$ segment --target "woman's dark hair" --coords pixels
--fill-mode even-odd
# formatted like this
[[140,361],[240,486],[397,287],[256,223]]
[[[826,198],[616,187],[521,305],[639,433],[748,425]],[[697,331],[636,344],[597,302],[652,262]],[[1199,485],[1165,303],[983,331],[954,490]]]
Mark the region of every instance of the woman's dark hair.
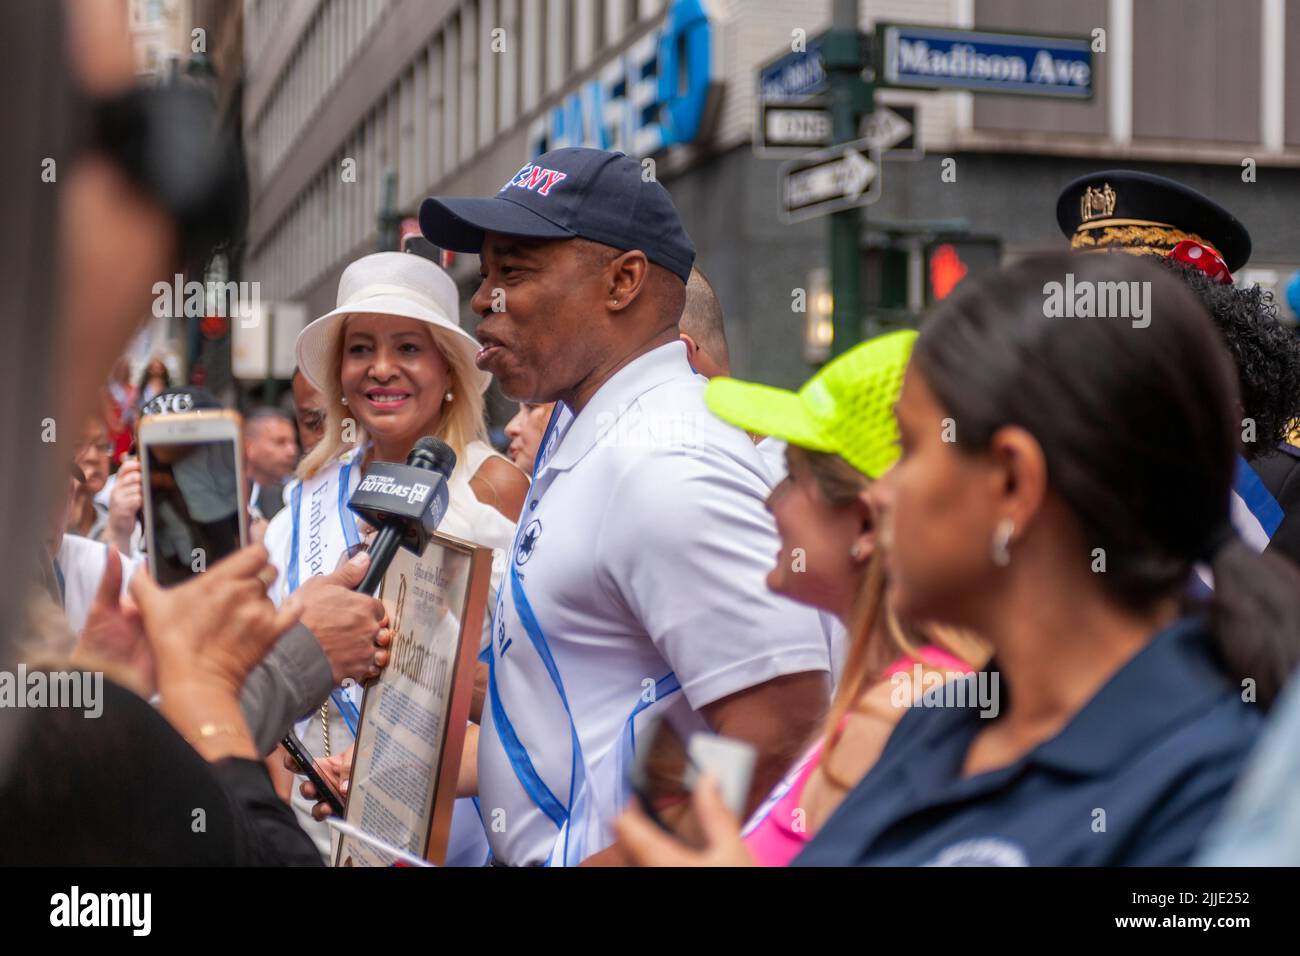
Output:
[[1285,439],[1295,419],[1300,416],[1300,337],[1279,323],[1272,293],[1257,286],[1240,287],[1218,283],[1199,270],[1170,259],[1158,259],[1160,263],[1184,281],[1202,303],[1222,336],[1235,366],[1241,401],[1241,416],[1254,422],[1254,440],[1243,444],[1243,455],[1249,460],[1273,454]]
[[[956,442],[967,451],[984,450],[998,427],[1016,424],[1031,433],[1044,451],[1050,485],[1072,511],[1089,546],[1079,560],[1091,563],[1095,547],[1104,549],[1106,568],[1101,583],[1114,600],[1135,610],[1186,592],[1194,562],[1211,559],[1216,586],[1210,621],[1226,669],[1235,680],[1253,679],[1259,700],[1267,705],[1300,661],[1300,572],[1284,559],[1252,553],[1229,529],[1229,507],[1240,429],[1236,375],[1213,324],[1189,287],[1165,270],[1131,256],[1059,253],[1033,257],[962,287],[936,308],[922,327],[911,361],[945,410],[956,420]],[[1117,290],[1130,292],[1123,315],[1078,318],[1073,291],[1089,287],[1098,306],[1125,305]]]

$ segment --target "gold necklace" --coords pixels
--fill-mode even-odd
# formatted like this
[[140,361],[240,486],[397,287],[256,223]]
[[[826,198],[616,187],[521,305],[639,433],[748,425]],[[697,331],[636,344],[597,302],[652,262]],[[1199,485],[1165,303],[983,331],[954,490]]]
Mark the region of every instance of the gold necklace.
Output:
[[327,699],[321,706],[320,713],[323,741],[323,751],[325,758],[330,756],[329,708],[329,703]]

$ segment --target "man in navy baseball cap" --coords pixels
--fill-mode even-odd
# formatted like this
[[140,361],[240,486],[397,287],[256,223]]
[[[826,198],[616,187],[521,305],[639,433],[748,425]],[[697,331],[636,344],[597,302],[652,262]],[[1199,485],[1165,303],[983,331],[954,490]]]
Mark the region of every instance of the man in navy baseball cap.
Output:
[[[496,605],[486,658],[490,705],[484,704],[476,769],[479,800],[512,822],[487,834],[495,860],[506,865],[573,865],[606,851],[617,860],[609,825],[625,797],[626,742],[669,709],[686,724],[747,741],[756,749],[751,806],[774,785],[823,716],[829,697],[829,648],[816,615],[768,591],[763,581],[779,542],[765,506],[768,470],[748,436],[711,415],[703,400],[705,378],[692,370],[678,328],[695,251],[663,186],[645,176],[640,163],[620,153],[569,147],[549,152],[518,170],[493,198],[428,198],[419,212],[423,234],[437,246],[480,255],[481,283],[470,304],[479,316],[477,364],[495,376],[505,394],[520,401],[557,403],[539,449]],[[650,674],[654,701],[643,696]]]
[[638,355],[675,339],[695,251],[667,191],[636,160],[622,153],[588,148],[564,148],[551,151],[526,164],[491,198],[437,197],[424,200],[419,216],[423,235],[440,248],[481,255],[483,281],[470,306],[484,318],[475,333],[483,347],[477,357],[478,366],[493,373],[507,396],[530,402],[564,401],[576,412],[612,373]]
[[419,216],[423,234],[436,245],[458,252],[479,252],[486,232],[541,239],[582,238],[622,250],[641,250],[649,260],[678,275],[686,283],[695,257],[694,246],[682,227],[668,192],[655,180],[646,176],[640,163],[622,153],[587,148],[556,149],[523,166],[492,198],[431,198],[424,201]]

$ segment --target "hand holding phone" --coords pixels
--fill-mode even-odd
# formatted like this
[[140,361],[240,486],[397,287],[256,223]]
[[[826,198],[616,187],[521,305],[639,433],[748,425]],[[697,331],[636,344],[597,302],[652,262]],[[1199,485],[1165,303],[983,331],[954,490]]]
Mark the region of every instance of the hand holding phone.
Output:
[[200,411],[148,416],[141,420],[138,436],[142,474],[146,548],[150,573],[161,586],[183,582],[245,545],[248,541],[240,415],[229,411]]
[[342,817],[345,813],[345,803],[342,796],[328,783],[296,734],[292,731],[282,739],[282,745],[297,768],[297,772],[307,777],[316,790],[317,799],[327,802],[336,815]]
[[656,719],[639,734],[635,761],[629,773],[629,781],[647,815],[665,829],[676,832],[676,828],[666,824],[663,815],[665,810],[689,803],[689,799],[703,772],[708,771],[717,779],[724,802],[737,817],[743,815],[756,757],[754,746],[745,742],[709,733],[692,733],[685,745],[665,719]]

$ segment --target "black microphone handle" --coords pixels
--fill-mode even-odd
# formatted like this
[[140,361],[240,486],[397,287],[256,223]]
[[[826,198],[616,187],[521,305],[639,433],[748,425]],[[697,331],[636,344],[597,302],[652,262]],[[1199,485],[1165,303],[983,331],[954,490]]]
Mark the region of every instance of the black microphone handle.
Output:
[[355,590],[360,593],[372,595],[380,584],[404,537],[404,526],[400,521],[390,520],[385,523],[378,533],[369,552],[371,560],[365,576]]

